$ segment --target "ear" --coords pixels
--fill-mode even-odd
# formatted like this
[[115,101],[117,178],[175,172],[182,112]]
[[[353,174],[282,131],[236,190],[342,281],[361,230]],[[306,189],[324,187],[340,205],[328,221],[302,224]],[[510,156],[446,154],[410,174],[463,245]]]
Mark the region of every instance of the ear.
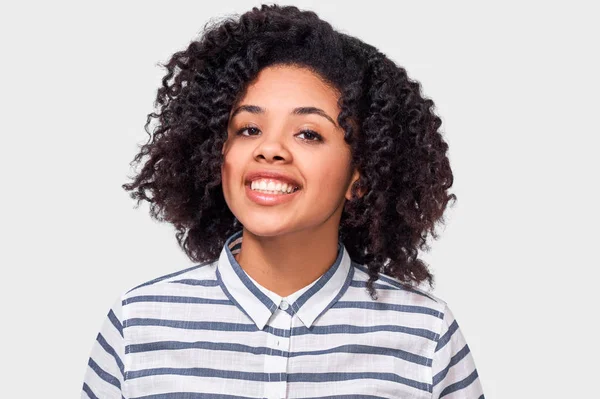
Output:
[[[351,179],[351,183],[350,183],[345,196],[347,200],[351,200],[353,199],[351,189],[360,178],[360,174],[356,168],[355,168]],[[361,198],[365,193],[363,189],[359,187],[358,194],[358,198]]]

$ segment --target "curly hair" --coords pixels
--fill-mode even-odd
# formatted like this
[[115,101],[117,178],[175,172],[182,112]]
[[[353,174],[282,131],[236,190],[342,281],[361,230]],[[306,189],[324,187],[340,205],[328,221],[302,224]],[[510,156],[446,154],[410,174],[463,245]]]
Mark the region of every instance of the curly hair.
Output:
[[[174,53],[166,64],[160,64],[167,70],[154,102],[155,112],[148,114],[145,130],[150,137],[129,165],[139,164],[143,158],[147,159],[131,183],[121,185],[139,205],[142,200],[149,201],[151,217],[175,225],[178,244],[192,261],[203,262],[217,258],[227,238],[241,226],[226,204],[221,184],[222,147],[227,137],[228,118],[232,107],[263,68],[274,64],[300,66],[309,69],[341,93],[338,103],[340,110],[337,120],[351,149],[353,166],[358,168],[361,177],[352,187],[352,200],[346,202],[340,221],[339,234],[352,260],[368,267],[367,290],[373,299],[377,298],[374,283],[382,273],[395,278],[410,288],[426,280],[433,288],[433,277],[426,263],[418,258],[418,250],[429,250],[426,240],[429,232],[436,240],[435,223],[444,221],[443,214],[449,201],[457,198],[447,190],[452,186],[453,176],[446,152],[449,147],[438,131],[442,120],[433,112],[434,102],[422,96],[420,83],[408,78],[406,71],[375,48],[354,37],[337,31],[313,12],[295,7],[263,4],[239,16],[205,24],[200,40],[191,41],[185,50]],[[152,133],[148,128],[152,120],[158,121]]]

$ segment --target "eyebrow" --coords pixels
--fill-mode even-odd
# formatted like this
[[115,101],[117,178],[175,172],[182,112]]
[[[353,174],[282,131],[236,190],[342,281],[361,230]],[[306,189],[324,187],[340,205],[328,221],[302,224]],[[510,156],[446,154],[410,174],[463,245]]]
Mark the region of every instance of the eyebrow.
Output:
[[[333,125],[337,127],[337,125],[335,122],[326,112],[319,108],[310,106],[305,107],[297,107],[292,110],[291,114],[296,115],[305,115],[312,114],[319,115],[325,118],[330,121]],[[264,114],[266,110],[259,106],[253,105],[242,105],[234,110],[230,118],[232,119],[241,112],[245,111],[254,114]]]

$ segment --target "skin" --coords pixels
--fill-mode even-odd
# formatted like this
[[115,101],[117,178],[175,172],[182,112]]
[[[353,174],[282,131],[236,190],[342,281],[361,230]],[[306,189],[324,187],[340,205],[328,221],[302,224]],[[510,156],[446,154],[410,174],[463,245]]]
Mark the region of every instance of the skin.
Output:
[[[221,171],[224,197],[229,208],[243,226],[242,251],[235,257],[246,273],[264,287],[282,296],[287,296],[316,280],[330,268],[337,255],[338,230],[345,201],[352,198],[350,188],[359,177],[359,171],[351,169],[351,150],[343,138],[343,129],[337,125],[339,93],[308,69],[292,66],[272,66],[263,69],[232,108],[228,125],[228,137],[223,147],[224,161]],[[266,206],[253,203],[245,194],[245,174],[258,169],[276,169],[294,177],[302,187],[293,200],[283,204]],[[299,115],[291,114],[292,108],[309,106],[322,109],[334,122],[318,114]],[[232,118],[233,111],[242,105],[255,105],[264,109],[263,113],[241,111]],[[322,136],[322,141],[317,140],[317,136],[300,132],[307,128]],[[251,125],[252,129],[244,129],[244,125]]]

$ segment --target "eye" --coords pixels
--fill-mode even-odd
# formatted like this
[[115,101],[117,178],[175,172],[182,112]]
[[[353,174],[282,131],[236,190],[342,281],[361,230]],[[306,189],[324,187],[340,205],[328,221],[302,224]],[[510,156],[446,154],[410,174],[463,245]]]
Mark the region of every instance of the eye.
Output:
[[248,135],[252,135],[253,132],[260,131],[258,128],[251,126],[248,125],[243,127],[235,133],[237,134],[235,135],[249,136],[241,133],[247,131],[251,134]]
[[[306,138],[302,138],[303,141],[312,142],[318,142],[323,140],[321,135],[314,131],[309,129],[306,129],[301,131],[298,135],[305,135]],[[235,133],[239,136],[244,136],[248,137],[257,134],[261,130],[253,126],[248,125],[244,126]],[[244,134],[245,131],[249,134]]]
[[309,141],[322,141],[322,136],[317,133],[314,131],[307,129],[306,130],[302,130],[299,134],[300,135],[305,135],[309,138],[302,140]]

